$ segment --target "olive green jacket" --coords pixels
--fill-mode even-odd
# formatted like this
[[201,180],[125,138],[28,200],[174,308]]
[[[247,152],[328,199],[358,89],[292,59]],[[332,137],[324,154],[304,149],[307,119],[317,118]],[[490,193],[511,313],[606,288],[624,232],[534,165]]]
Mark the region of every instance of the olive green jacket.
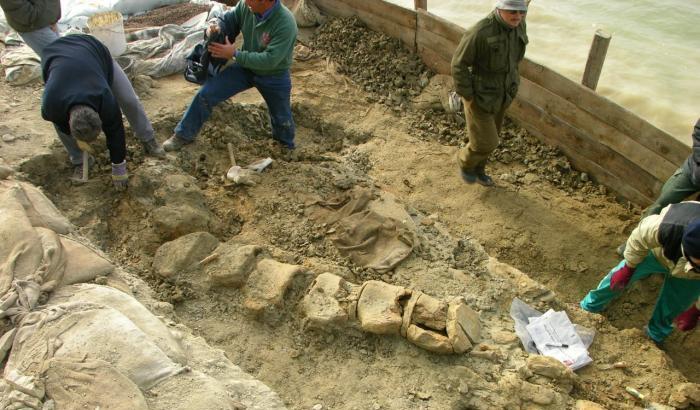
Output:
[[518,64],[524,57],[526,46],[528,42],[525,20],[520,23],[518,27],[511,28],[502,22],[495,9],[491,14],[470,28],[463,36],[456,50],[452,60],[452,73],[457,93],[468,100],[474,100],[479,108],[488,113],[494,113],[503,107],[509,106],[517,93],[519,82]]
[[58,22],[61,16],[60,0],[0,0],[0,6],[3,10],[8,23],[14,30],[21,33],[34,31],[51,25]]

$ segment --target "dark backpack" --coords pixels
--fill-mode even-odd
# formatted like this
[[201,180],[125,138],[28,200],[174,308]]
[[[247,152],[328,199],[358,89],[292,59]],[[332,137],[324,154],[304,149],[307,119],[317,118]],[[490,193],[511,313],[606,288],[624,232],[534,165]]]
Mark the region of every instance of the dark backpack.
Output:
[[188,81],[199,85],[203,84],[209,76],[209,66],[213,66],[215,72],[226,63],[226,59],[212,58],[208,49],[208,45],[213,42],[225,43],[225,35],[221,32],[219,32],[208,39],[201,43],[197,44],[186,58],[187,64],[184,73],[184,78]]

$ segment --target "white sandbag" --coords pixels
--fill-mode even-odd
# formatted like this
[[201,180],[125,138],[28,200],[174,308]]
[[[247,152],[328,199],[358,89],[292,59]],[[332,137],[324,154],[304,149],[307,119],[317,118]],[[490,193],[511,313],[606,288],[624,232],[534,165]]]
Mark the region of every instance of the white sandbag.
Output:
[[27,183],[6,180],[0,182],[0,191],[12,191],[12,195],[23,207],[27,216],[34,227],[41,227],[48,228],[58,233],[65,234],[69,233],[73,228],[72,224],[66,219],[49,199],[37,188],[32,185]]
[[4,377],[0,383],[0,409],[7,410],[22,409],[42,410],[42,400],[45,394],[44,384],[40,377],[27,375],[21,373],[15,370],[7,371],[7,368]]
[[25,45],[5,51],[0,58],[0,62],[5,70],[5,78],[8,83],[12,85],[22,85],[37,81],[41,78],[40,58],[36,55],[32,49]]
[[[221,349],[212,349],[202,337],[190,337],[185,339],[186,350],[190,359],[190,364],[192,368],[199,370],[223,385],[232,399],[243,404],[246,410],[286,410],[284,403],[276,393],[263,383],[233,364]],[[149,405],[156,406],[150,402]]]
[[41,285],[43,291],[47,292],[51,291],[62,282],[64,272],[66,265],[66,257],[61,240],[60,236],[56,234],[53,230],[39,227],[40,228],[34,228],[40,240],[43,251],[42,263],[35,276]]
[[114,270],[114,266],[111,262],[91,248],[73,239],[62,236],[61,241],[64,250],[66,261],[66,265],[61,285],[69,285],[77,283],[85,283],[93,280],[98,276],[105,276],[109,274]]
[[45,386],[47,398],[52,399],[57,409],[99,409],[122,410],[148,410],[149,408],[142,393],[136,385],[107,362],[100,360],[93,360],[81,361],[77,359],[50,359],[47,363],[47,368],[45,374],[46,385]]
[[164,323],[155,316],[138,301],[129,295],[110,287],[93,284],[77,284],[69,286],[64,286],[53,292],[46,305],[56,305],[71,302],[82,302],[103,305],[115,309],[131,320],[141,331],[145,333],[149,340],[159,347],[170,359],[182,365],[186,364],[186,356],[178,340]]
[[39,238],[26,215],[23,207],[16,197],[16,190],[7,190],[0,194],[0,300],[10,289],[13,280],[26,280],[32,277],[41,264],[43,257],[43,249]]
[[150,391],[148,397],[148,409],[153,410],[236,410],[240,408],[230,397],[225,387],[217,380],[197,371],[192,371],[172,377],[164,381]]
[[293,9],[292,12],[298,27],[314,27],[323,23],[325,20],[316,6],[311,0],[299,0]]
[[65,303],[29,313],[20,324],[4,374],[16,370],[25,375],[40,375],[46,366],[46,360],[53,358],[80,358],[87,357],[93,360],[102,360],[108,362],[120,373],[127,377],[143,391],[156,385],[161,381],[182,371],[182,367],[175,363],[156,345],[128,318],[116,310],[108,307],[86,303]]
[[202,35],[201,30],[190,31],[184,39],[174,44],[171,50],[162,57],[146,59],[136,59],[129,74],[132,75],[147,75],[154,78],[158,78],[170,75],[184,71],[187,63],[185,57],[190,54],[195,45],[199,44],[202,40]]
[[66,217],[65,218],[52,202],[36,187],[28,183],[18,182],[19,186],[21,187],[29,202],[29,207],[25,207],[28,216],[34,227],[43,227],[48,228],[60,234],[67,234],[73,230],[73,226]]

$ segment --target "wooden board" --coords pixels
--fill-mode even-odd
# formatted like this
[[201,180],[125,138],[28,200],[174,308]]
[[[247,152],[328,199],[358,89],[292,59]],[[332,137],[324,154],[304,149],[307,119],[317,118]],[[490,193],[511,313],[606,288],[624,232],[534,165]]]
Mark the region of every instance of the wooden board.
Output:
[[544,142],[557,147],[568,157],[576,168],[590,174],[593,178],[611,188],[624,198],[641,205],[646,205],[652,202],[660,190],[662,183],[630,161],[604,145],[598,143],[589,136],[521,98],[518,97],[508,110],[508,115],[522,125],[530,132]]
[[657,153],[678,167],[685,160],[690,153],[690,147],[620,106],[581,85],[576,83],[545,67],[526,59],[520,64],[520,75],[572,103],[633,139],[649,149]]
[[456,45],[460,42],[462,36],[466,30],[460,26],[423,10],[417,10],[417,31],[425,31],[444,38],[450,41]]
[[410,48],[415,50],[415,40],[417,19],[416,12],[381,0],[315,0],[316,4],[320,10],[327,14],[340,17],[356,16],[367,25],[370,29],[399,39]]
[[[560,119],[573,127],[581,130],[590,136],[596,141],[608,147],[631,161],[661,181],[665,181],[677,168],[679,164],[673,164],[653,151],[645,147],[633,139],[623,134],[618,130],[595,117],[570,102],[546,89],[522,77],[519,93],[520,97],[532,104],[539,107],[551,115]],[[601,162],[602,167],[607,165]]]
[[441,57],[441,59],[446,60],[451,62],[454,52],[458,45],[450,40],[425,30],[419,30],[416,33],[416,43],[417,47],[422,47],[432,49],[435,54]]
[[436,73],[441,74],[451,75],[451,60],[446,60],[437,54],[432,47],[425,47],[419,45],[417,52],[421,57],[423,62]]
[[324,13],[331,16],[338,17],[348,17],[356,15],[356,9],[350,5],[340,0],[314,0],[314,2],[319,9]]

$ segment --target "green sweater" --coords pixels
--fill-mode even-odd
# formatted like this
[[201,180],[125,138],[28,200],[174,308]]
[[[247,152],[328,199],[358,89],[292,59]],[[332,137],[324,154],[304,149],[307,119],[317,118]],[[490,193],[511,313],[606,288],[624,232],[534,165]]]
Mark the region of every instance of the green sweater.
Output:
[[246,5],[244,1],[240,1],[234,9],[226,13],[223,18],[224,32],[231,38],[235,38],[240,32],[243,36],[243,44],[236,54],[237,63],[259,75],[280,75],[289,69],[293,60],[293,49],[296,41],[297,29],[295,20],[291,12],[278,0],[269,14],[261,22]]

